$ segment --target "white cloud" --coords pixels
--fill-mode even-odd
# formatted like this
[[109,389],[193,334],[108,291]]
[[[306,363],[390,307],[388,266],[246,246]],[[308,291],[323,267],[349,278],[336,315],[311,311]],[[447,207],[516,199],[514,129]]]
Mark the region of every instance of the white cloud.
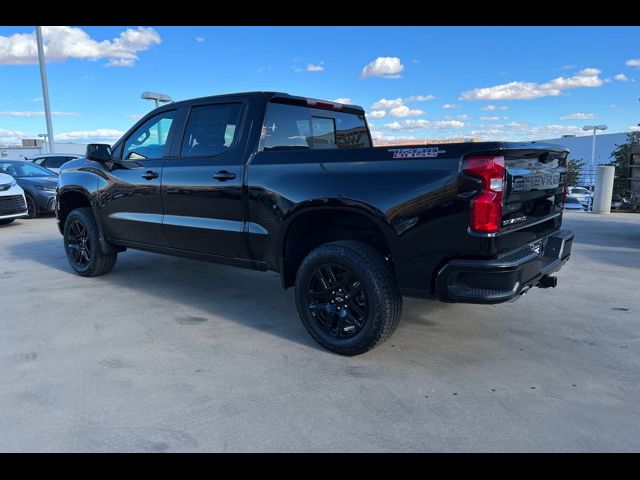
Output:
[[594,119],[598,117],[595,114],[591,113],[573,113],[561,117],[559,118],[563,120],[584,119]]
[[[31,118],[36,117],[43,117],[45,112],[43,111],[0,111],[0,116],[19,117]],[[52,111],[51,114],[53,116],[79,116],[80,114],[76,112],[70,112]]]
[[483,107],[482,106],[481,110],[486,111],[507,110],[509,108],[506,106],[502,106],[488,105]]
[[383,98],[371,105],[371,110],[386,110],[400,106],[404,104],[404,100],[401,98],[391,99],[387,99]]
[[325,70],[324,65],[323,67],[324,62],[322,61],[317,64],[309,63],[306,68],[306,71],[311,72],[320,72]]
[[422,110],[416,109],[412,109],[404,105],[400,105],[402,106],[395,107],[389,110],[389,115],[393,117],[402,117],[400,118],[419,115],[425,114]]
[[107,141],[111,140],[115,141],[121,137],[125,132],[115,129],[104,129],[103,128],[94,130],[74,131],[66,132],[55,134],[55,141],[73,141],[89,143],[96,140]]
[[[153,28],[141,27],[134,29],[128,28],[117,37],[112,40],[106,40],[98,41],[91,38],[85,31],[80,28],[65,26],[42,26],[45,54],[48,61],[63,61],[69,58],[93,60],[108,59],[107,66],[132,66],[138,58],[137,53],[146,50],[153,45],[161,43],[160,35]],[[0,36],[0,65],[34,64],[37,60],[37,50],[35,38],[35,33],[19,33],[8,36]]]
[[491,87],[477,88],[461,93],[460,100],[524,100],[550,96],[557,96],[561,94],[563,90],[584,87],[598,87],[602,85],[603,81],[599,76],[601,71],[595,68],[587,68],[580,71],[575,75],[571,77],[559,77],[544,83],[524,82],[516,81]]
[[415,96],[410,96],[404,99],[404,101],[409,102],[418,102],[427,101],[435,99],[435,96],[431,95],[419,95]]
[[363,69],[360,77],[361,79],[369,77],[377,76],[385,78],[400,78],[399,74],[403,71],[404,66],[398,57],[378,57],[373,61],[366,65]]
[[629,127],[629,130],[636,131],[640,131],[640,125],[633,125]]
[[484,121],[496,121],[500,120],[500,117],[496,116],[483,116],[478,118],[481,120]]
[[136,120],[141,118],[145,115],[141,114],[128,114],[127,117],[128,118]]
[[441,120],[433,121],[421,119],[415,120],[408,119],[403,121],[402,123],[396,121],[382,125],[383,127],[392,130],[405,130],[428,129],[456,129],[465,127],[465,123],[457,120]]
[[385,117],[386,113],[386,111],[382,110],[373,110],[367,115],[370,116],[372,118],[376,118],[376,119]]
[[636,67],[640,67],[640,58],[638,59],[631,59],[626,61],[625,63],[627,66]]
[[456,118],[460,120],[465,120],[469,118],[469,115],[465,114],[458,114],[460,115],[456,115]]
[[201,43],[205,42],[205,38],[201,36],[196,36],[195,38],[196,42]]
[[18,130],[9,130],[0,128],[0,144],[15,144],[19,143],[22,138],[28,136],[26,133]]
[[443,104],[442,107],[444,109],[453,109],[462,108],[462,106],[460,105],[455,104],[451,104],[447,103],[448,104]]
[[351,98],[345,97],[340,97],[333,100],[332,101],[336,103],[347,104],[353,104],[353,100]]
[[618,81],[627,82],[629,81],[629,79],[625,74],[621,73],[614,75],[614,79]]

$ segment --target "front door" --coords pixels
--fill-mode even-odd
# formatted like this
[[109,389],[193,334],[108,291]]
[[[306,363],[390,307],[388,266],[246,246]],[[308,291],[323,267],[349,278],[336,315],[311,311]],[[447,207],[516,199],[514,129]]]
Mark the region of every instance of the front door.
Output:
[[106,171],[105,185],[101,190],[100,200],[103,211],[103,225],[109,238],[149,245],[167,246],[168,242],[162,231],[162,219],[163,213],[161,187],[164,158],[168,153],[171,135],[176,127],[176,110],[169,110],[153,116],[137,128],[125,141],[121,154],[115,153],[118,157],[110,170]]
[[171,246],[178,249],[227,257],[237,257],[240,252],[243,236],[243,206],[242,181],[244,147],[241,141],[242,120],[246,104],[242,102],[229,102],[191,105],[180,149],[174,148],[176,155],[167,159],[164,166],[162,189],[164,208],[163,230]]

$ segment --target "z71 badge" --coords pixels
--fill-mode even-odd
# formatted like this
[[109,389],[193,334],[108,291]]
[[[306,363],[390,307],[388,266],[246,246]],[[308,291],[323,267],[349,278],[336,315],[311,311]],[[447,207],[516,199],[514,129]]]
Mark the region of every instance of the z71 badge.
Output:
[[393,152],[393,158],[433,158],[438,156],[438,154],[445,153],[447,152],[436,147],[420,147],[418,148],[400,148],[388,149],[389,152]]

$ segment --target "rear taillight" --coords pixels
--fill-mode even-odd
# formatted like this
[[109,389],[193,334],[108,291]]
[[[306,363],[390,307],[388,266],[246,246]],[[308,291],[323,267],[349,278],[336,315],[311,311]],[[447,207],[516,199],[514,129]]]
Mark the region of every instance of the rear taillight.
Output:
[[502,205],[505,177],[504,156],[472,156],[465,159],[463,163],[463,169],[464,173],[481,178],[483,182],[483,188],[480,194],[472,199],[470,203],[469,226],[472,231],[483,233],[495,233],[500,230],[502,215]]

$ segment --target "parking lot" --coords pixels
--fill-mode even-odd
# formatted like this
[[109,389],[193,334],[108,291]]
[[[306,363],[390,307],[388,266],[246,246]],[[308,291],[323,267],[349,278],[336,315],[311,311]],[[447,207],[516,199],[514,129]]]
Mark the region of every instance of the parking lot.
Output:
[[17,221],[0,229],[0,451],[637,451],[640,441],[640,215],[566,213],[564,225],[576,233],[572,259],[559,274],[558,289],[535,289],[516,302],[494,306],[452,305],[405,298],[403,320],[392,339],[365,355],[347,359],[323,350],[308,335],[297,317],[292,290],[282,291],[277,273],[262,273],[130,250],[121,255],[112,274],[96,278],[80,278],[68,266],[54,217]]

